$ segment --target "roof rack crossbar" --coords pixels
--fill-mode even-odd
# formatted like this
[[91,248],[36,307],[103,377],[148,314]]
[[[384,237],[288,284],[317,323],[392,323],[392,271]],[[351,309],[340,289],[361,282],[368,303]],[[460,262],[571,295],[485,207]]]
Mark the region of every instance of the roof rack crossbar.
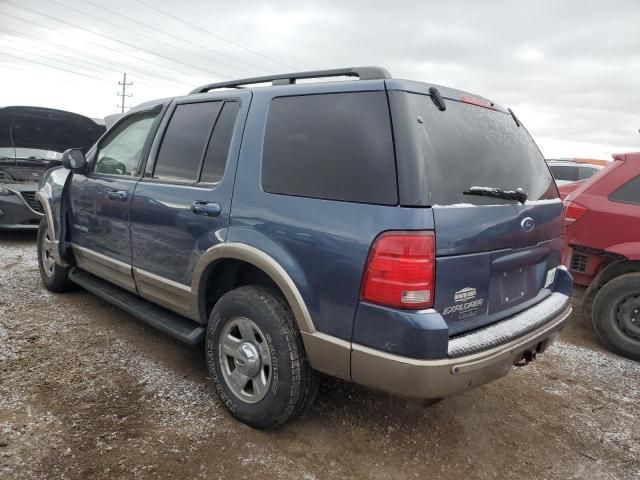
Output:
[[392,78],[389,72],[385,68],[374,66],[366,66],[362,67],[358,67],[335,69],[302,72],[274,75],[255,77],[223,82],[207,84],[196,88],[190,92],[190,94],[205,93],[211,90],[225,88],[239,88],[246,85],[262,83],[272,82],[272,85],[282,85],[295,84],[298,79],[319,78],[328,77],[347,76],[358,77],[362,80],[388,79]]

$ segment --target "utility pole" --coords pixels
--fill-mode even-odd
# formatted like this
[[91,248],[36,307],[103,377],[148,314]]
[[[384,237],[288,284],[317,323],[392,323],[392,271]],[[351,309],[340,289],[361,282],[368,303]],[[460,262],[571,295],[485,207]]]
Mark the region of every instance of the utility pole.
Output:
[[132,94],[126,94],[126,88],[133,85],[133,82],[127,83],[126,79],[128,74],[124,73],[123,76],[123,81],[117,84],[122,86],[122,93],[117,93],[117,95],[121,97],[121,105],[118,105],[119,109],[120,107],[123,114],[125,111],[125,97],[132,97]]

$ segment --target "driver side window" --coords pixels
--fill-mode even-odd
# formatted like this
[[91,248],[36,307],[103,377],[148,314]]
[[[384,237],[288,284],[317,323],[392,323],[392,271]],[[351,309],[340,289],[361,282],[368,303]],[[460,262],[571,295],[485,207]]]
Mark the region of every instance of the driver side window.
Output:
[[156,116],[158,112],[149,112],[130,117],[115,128],[99,147],[94,169],[95,173],[130,176],[137,175],[138,166],[150,131]]

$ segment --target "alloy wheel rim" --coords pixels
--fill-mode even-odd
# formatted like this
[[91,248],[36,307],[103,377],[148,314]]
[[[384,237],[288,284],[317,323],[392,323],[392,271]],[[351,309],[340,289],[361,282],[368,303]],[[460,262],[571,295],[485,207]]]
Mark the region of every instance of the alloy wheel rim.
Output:
[[43,269],[46,275],[50,277],[53,273],[55,265],[55,261],[53,255],[53,243],[49,234],[49,230],[47,229],[43,238],[41,249],[41,255],[42,259]]
[[234,395],[246,403],[257,403],[265,397],[270,387],[272,379],[272,361],[266,338],[259,327],[252,321],[244,317],[234,317],[226,324],[219,339],[219,357],[222,374],[226,384]]

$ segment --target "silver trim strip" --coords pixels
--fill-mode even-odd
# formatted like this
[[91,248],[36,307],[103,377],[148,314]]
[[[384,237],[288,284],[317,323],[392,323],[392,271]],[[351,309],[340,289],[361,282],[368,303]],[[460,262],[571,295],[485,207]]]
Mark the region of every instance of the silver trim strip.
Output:
[[133,276],[140,296],[182,315],[199,322],[198,311],[193,309],[194,301],[193,295],[190,287],[152,273],[133,267]]
[[126,273],[131,271],[131,265],[100,253],[96,252],[92,250],[74,243],[71,244],[74,251],[77,250],[86,255],[90,257],[95,261],[109,267],[115,266],[119,271]]
[[[506,343],[493,348],[461,357],[453,358],[446,358],[434,360],[424,360],[411,358],[393,354],[355,343],[352,343],[352,351],[361,353],[403,365],[408,365],[422,367],[429,367],[450,366],[453,368],[458,365],[472,363],[477,361],[483,362],[500,356],[509,353],[520,346],[540,337],[544,337],[549,332],[555,329],[558,325],[562,324],[571,313],[573,308],[569,305],[566,309],[550,322],[523,336]],[[457,373],[453,369],[451,373]]]
[[76,244],[72,244],[72,248],[78,267],[84,270],[130,291],[137,294],[137,290],[132,271],[131,265],[112,258]]
[[136,267],[132,267],[134,273],[153,281],[164,284],[169,287],[175,289],[184,291],[191,294],[191,287],[180,283],[138,268]]

